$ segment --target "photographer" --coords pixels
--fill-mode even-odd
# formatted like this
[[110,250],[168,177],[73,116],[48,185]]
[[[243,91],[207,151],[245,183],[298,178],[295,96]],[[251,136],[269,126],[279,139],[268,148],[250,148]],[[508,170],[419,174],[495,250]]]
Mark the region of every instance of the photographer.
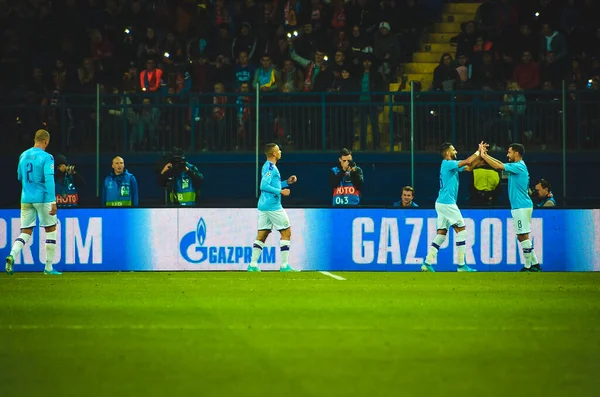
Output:
[[86,183],[80,173],[77,172],[74,165],[69,165],[65,156],[60,154],[55,156],[55,182],[56,202],[58,208],[77,207],[79,203],[78,200],[78,189]]
[[356,165],[352,158],[352,152],[345,148],[340,151],[339,164],[334,167],[330,170],[330,185],[333,191],[333,206],[357,206],[360,202],[362,186],[364,181],[362,169]]
[[157,164],[157,170],[159,170],[157,177],[159,186],[168,190],[168,200],[169,204],[180,206],[194,206],[196,202],[197,191],[203,181],[203,176],[195,166],[186,161],[183,150],[179,148],[173,148],[172,152],[164,156]]

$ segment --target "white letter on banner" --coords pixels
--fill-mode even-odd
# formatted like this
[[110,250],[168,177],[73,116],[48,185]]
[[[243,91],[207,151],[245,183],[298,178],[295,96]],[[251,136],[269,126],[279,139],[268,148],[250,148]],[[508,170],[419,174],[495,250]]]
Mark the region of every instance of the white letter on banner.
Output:
[[[465,225],[465,229],[467,233],[467,237],[465,247],[465,264],[476,264],[475,256],[473,251],[473,247],[475,243],[475,236],[476,232],[475,223],[473,219],[469,218],[464,218]],[[458,264],[458,253],[456,244],[454,243],[453,254],[453,258],[454,264]],[[454,242],[456,241],[456,234],[457,233],[453,232],[453,236]],[[442,246],[447,245],[449,239],[447,238],[445,242]]]
[[501,263],[503,255],[502,254],[502,245],[503,229],[502,221],[497,218],[484,218],[481,222],[481,260],[482,264],[491,265],[496,265]]
[[352,254],[353,262],[357,264],[369,264],[373,262],[374,258],[374,241],[363,241],[363,233],[374,233],[374,221],[370,218],[356,218],[353,220],[352,233]]
[[90,217],[88,223],[87,232],[84,240],[82,237],[78,218],[66,218],[65,249],[66,253],[65,264],[76,264],[76,259],[75,252],[77,248],[78,258],[78,263],[83,264],[89,263],[90,247],[92,251],[92,264],[102,264],[102,218],[98,217]]
[[531,229],[530,238],[532,241],[533,247],[535,251],[538,260],[540,264],[544,264],[543,255],[544,250],[543,227],[543,218],[532,218],[531,225]]
[[[31,249],[35,240],[35,232],[31,237],[28,243],[22,248],[21,253],[14,258],[16,264],[34,264],[33,255]],[[20,232],[21,223],[20,218],[12,218],[11,224],[12,232],[12,242],[19,236]],[[23,258],[23,261],[20,259]]]
[[[55,256],[53,261],[53,265],[59,263],[61,259],[61,247],[62,247],[61,243],[62,239],[61,232],[61,223],[59,222],[56,226],[56,246],[57,248],[55,252]],[[40,228],[39,233],[40,238],[39,239],[39,259],[41,263],[46,263],[46,252],[45,248],[46,240],[46,233],[44,228]]]
[[517,264],[517,251],[519,258],[520,264],[524,264],[524,258],[522,250],[520,244],[517,239],[516,235],[514,231],[513,223],[513,219],[509,217],[506,221],[507,255],[507,265],[513,265]]
[[6,220],[2,218],[0,218],[0,249],[5,249],[3,248],[7,247],[8,241],[8,232]]
[[423,218],[406,218],[404,222],[408,225],[413,225],[413,228],[409,245],[407,255],[405,259],[405,264],[422,264],[424,258],[420,257],[416,257],[416,255],[423,227],[424,222]]
[[397,218],[382,218],[381,221],[379,246],[377,264],[386,264],[388,260],[388,253],[392,253],[392,264],[401,264],[401,255],[399,238]]
[[[437,218],[428,218],[427,223],[427,244],[426,251],[428,251],[430,246],[437,234]],[[446,238],[440,246],[440,250],[448,247],[449,243],[449,238]],[[436,257],[431,264],[437,264],[437,255]]]

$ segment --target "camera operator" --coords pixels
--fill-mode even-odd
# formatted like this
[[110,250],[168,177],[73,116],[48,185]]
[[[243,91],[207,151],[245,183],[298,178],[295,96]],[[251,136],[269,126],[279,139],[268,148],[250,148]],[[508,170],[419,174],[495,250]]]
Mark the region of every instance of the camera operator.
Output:
[[77,207],[79,203],[78,198],[78,189],[86,183],[80,173],[78,173],[74,165],[69,165],[65,156],[60,154],[55,156],[55,184],[56,202],[58,208]]
[[203,176],[195,166],[186,161],[183,150],[179,148],[173,148],[172,152],[164,156],[157,165],[157,169],[161,172],[157,175],[159,187],[160,186],[168,190],[168,200],[169,204],[180,206],[194,206],[196,202],[197,191],[203,181]]
[[530,195],[534,200],[537,203],[534,205],[538,208],[543,208],[556,207],[557,205],[556,201],[552,192],[550,183],[544,179],[540,179],[536,184],[532,192],[530,188]]
[[330,178],[330,185],[333,191],[333,206],[355,206],[360,203],[361,193],[364,181],[362,169],[356,165],[352,158],[352,152],[345,148],[340,151],[339,164],[333,167],[330,171],[329,180]]

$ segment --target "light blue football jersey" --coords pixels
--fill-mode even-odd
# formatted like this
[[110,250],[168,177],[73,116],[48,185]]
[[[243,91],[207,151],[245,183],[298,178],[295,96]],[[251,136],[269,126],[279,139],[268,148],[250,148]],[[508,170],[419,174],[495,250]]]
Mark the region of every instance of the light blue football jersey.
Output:
[[524,161],[522,160],[517,162],[504,164],[504,169],[508,176],[508,190],[509,200],[511,204],[511,209],[531,208],[533,207],[533,203],[528,193],[530,178],[527,167]]
[[441,164],[439,177],[440,187],[437,202],[441,204],[456,204],[458,195],[459,183],[459,172],[463,171],[465,167],[459,167],[459,160],[443,160]]
[[22,185],[21,203],[50,203],[56,201],[55,193],[54,172],[54,157],[42,149],[33,147],[22,153],[20,157],[17,172],[17,176]]
[[261,191],[258,203],[258,209],[262,211],[273,211],[282,209],[281,198],[281,190],[288,186],[287,181],[282,181],[280,173],[276,165],[269,161],[268,161],[262,166],[260,190]]

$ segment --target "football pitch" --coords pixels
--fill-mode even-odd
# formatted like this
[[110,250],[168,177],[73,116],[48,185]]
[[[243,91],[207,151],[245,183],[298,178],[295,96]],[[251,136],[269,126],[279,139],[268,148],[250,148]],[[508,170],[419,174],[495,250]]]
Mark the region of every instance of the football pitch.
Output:
[[318,272],[295,273],[187,272],[183,273],[66,273],[58,278],[29,273],[0,276],[0,396],[316,396],[598,396],[600,392],[600,273],[334,273],[345,280],[339,280]]

